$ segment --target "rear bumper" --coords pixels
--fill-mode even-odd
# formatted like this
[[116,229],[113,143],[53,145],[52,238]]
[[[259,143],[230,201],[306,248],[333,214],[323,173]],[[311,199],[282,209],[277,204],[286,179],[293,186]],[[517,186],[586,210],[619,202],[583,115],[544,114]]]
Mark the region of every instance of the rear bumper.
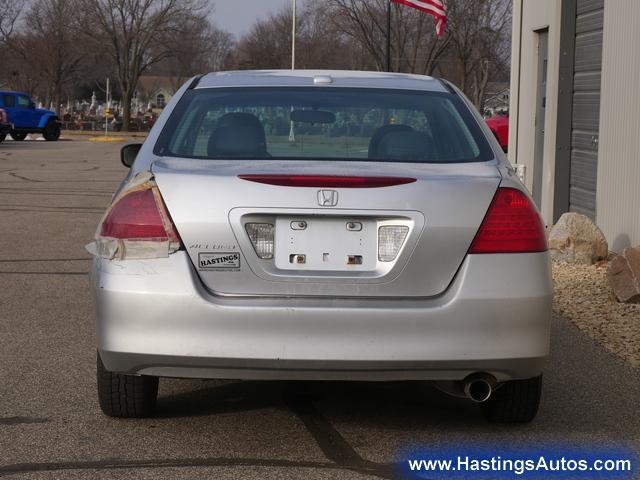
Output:
[[547,254],[468,256],[447,292],[439,297],[426,299],[228,298],[214,296],[203,288],[186,254],[179,252],[165,259],[117,261],[95,260],[92,275],[97,315],[98,348],[106,368],[115,372],[174,377],[258,379],[373,380],[460,380],[478,371],[492,373],[499,381],[532,377],[541,373],[549,350],[552,287]]

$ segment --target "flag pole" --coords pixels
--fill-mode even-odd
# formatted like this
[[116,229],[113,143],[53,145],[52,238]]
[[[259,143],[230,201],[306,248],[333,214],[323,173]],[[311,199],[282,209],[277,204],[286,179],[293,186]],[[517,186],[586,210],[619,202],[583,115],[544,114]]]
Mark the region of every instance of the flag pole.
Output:
[[293,20],[292,29],[292,70],[295,70],[296,58],[295,59],[296,47],[296,4],[296,0],[291,0],[293,1],[292,10],[292,16]]
[[391,73],[391,0],[388,0],[387,5],[387,22],[386,43],[386,71]]
[[[296,65],[296,58],[295,54],[296,46],[296,8],[296,0],[292,0],[292,50],[291,69],[295,71]],[[293,121],[290,121],[290,125],[289,140],[290,145],[294,146],[296,142],[295,134],[294,125]],[[293,111],[293,105],[290,110]]]

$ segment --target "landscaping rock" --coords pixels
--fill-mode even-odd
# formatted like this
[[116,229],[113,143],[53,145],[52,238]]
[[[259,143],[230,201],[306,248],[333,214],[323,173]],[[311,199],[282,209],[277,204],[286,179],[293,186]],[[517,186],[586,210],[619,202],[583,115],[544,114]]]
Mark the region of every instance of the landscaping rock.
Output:
[[609,284],[618,300],[624,303],[640,303],[640,247],[634,248],[627,248],[610,263],[607,274]]
[[591,265],[601,260],[607,259],[608,254],[608,245],[603,233],[590,218],[581,214],[572,212],[563,214],[551,231],[549,237],[549,247],[552,260],[575,264]]

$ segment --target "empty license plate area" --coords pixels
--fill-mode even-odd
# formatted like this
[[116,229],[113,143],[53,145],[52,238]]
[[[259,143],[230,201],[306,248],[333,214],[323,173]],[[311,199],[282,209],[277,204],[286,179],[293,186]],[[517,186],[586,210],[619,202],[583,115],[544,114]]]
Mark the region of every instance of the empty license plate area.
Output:
[[284,270],[333,271],[374,271],[377,265],[377,220],[363,218],[295,217],[278,217],[276,221],[275,244],[275,265],[277,269]]

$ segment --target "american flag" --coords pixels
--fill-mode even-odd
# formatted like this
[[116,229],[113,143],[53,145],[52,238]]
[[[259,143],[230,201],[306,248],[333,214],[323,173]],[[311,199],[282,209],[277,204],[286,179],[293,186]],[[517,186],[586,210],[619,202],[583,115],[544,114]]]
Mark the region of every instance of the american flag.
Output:
[[436,33],[438,37],[443,36],[447,20],[446,5],[445,0],[391,0],[392,2],[405,5],[422,11],[433,16],[435,23]]

